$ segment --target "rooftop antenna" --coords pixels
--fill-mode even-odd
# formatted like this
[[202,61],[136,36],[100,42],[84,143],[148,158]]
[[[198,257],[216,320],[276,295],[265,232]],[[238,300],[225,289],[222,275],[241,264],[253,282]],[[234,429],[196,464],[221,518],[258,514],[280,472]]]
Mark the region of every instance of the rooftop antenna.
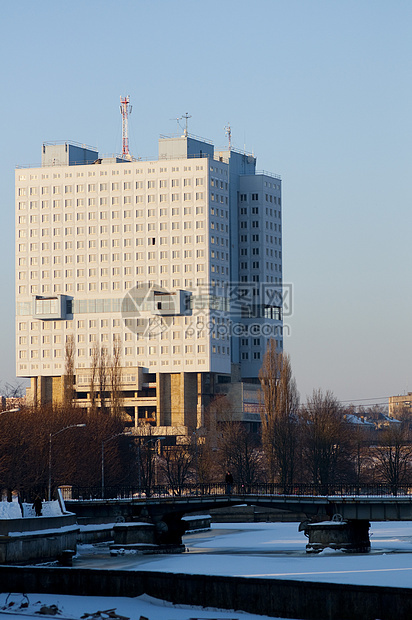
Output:
[[231,148],[231,127],[229,122],[224,128],[225,132],[225,134],[228,138],[228,149],[230,152]]
[[188,135],[188,119],[191,118],[191,114],[190,116],[187,112],[181,117],[182,120],[185,119],[185,123],[184,136],[187,137]]
[[[188,119],[191,118],[191,114],[190,116],[186,111],[186,114],[182,115],[182,116],[175,119],[169,119],[172,120],[176,120],[177,123],[180,128],[183,132],[184,137],[187,137],[188,135]],[[184,119],[185,119],[185,128],[183,128],[180,122],[180,121]]]
[[132,111],[132,107],[130,104],[130,95],[123,98],[120,95],[120,100],[121,104],[120,106],[120,110],[122,117],[122,157],[125,159],[131,160],[132,158],[129,152],[128,135],[128,117]]

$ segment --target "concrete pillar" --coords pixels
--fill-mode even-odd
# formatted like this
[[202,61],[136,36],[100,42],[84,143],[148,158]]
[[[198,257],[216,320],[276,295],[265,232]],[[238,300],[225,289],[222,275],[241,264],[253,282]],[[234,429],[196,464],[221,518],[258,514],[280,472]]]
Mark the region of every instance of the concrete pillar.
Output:
[[327,547],[353,553],[365,553],[370,551],[370,543],[369,534],[370,522],[367,520],[343,520],[336,515],[332,521],[325,521],[317,523],[303,523],[299,529],[303,529],[309,540],[305,550],[309,553],[318,553]]
[[171,377],[170,373],[157,373],[156,378],[156,426],[169,426],[172,424],[171,417]]

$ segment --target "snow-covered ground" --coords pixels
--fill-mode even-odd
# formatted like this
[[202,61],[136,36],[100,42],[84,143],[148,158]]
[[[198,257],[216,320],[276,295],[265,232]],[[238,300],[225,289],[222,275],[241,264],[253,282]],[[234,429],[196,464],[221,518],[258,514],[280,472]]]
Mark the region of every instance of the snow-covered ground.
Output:
[[[251,576],[330,582],[345,584],[386,585],[406,587],[412,587],[412,522],[372,523],[371,532],[372,551],[368,554],[349,554],[328,550],[316,555],[308,555],[305,551],[306,539],[296,523],[234,523],[214,524],[211,531],[187,535],[184,540],[189,552],[175,555],[141,555],[131,552],[110,556],[109,547],[104,544],[80,546],[72,566],[86,568],[141,570],[220,575]],[[0,597],[0,614],[13,614],[15,619],[25,618],[39,611],[42,605],[56,605],[61,613],[56,617],[79,619],[85,614],[114,609],[116,614],[135,620],[143,616],[151,620],[188,620],[194,618],[252,620],[265,620],[264,616],[255,616],[234,611],[198,608],[191,606],[177,606],[145,596],[135,598],[79,597],[60,595],[29,594],[29,606],[19,610],[20,603],[25,601],[20,594],[10,598],[17,603],[4,609],[6,597],[3,593]],[[108,614],[101,614],[90,620],[109,620]]]
[[[4,501],[0,501],[0,519],[19,519],[25,517],[36,517],[34,506],[30,503],[25,503],[19,504],[16,497],[12,502]],[[56,500],[48,502],[42,502],[42,516],[50,517],[51,516],[62,516],[62,511],[59,502]]]
[[[54,612],[54,617],[61,620],[70,619],[78,620],[87,614],[91,614],[90,620],[139,620],[142,616],[150,620],[192,620],[196,619],[233,620],[283,620],[265,616],[249,614],[243,612],[210,608],[203,608],[187,605],[176,605],[144,595],[132,598],[120,597],[80,597],[66,595],[32,594],[24,596],[20,594],[6,595],[0,593],[0,616],[6,619],[7,615],[11,620],[24,620],[35,617],[49,617]],[[46,615],[40,615],[42,607]],[[49,608],[50,615],[44,607]],[[57,612],[53,607],[57,608]]]
[[303,533],[298,531],[298,523],[224,523],[214,524],[211,531],[186,536],[184,540],[189,553],[163,556],[140,555],[130,552],[111,558],[104,547],[79,546],[79,556],[74,562],[74,566],[107,569],[112,568],[215,575],[226,575],[293,579],[339,583],[343,584],[384,585],[412,587],[412,522],[383,522],[373,523],[370,531],[372,547],[370,554],[348,554],[328,549],[317,555],[306,554],[305,548],[307,540]]

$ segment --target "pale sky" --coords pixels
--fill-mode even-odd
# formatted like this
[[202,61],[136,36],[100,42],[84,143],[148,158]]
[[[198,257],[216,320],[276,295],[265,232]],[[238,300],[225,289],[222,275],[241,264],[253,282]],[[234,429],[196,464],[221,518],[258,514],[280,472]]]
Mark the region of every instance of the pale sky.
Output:
[[67,2],[22,0],[3,4],[0,30],[1,74],[0,107],[2,125],[0,226],[4,237],[0,247],[2,271],[0,382],[15,382],[14,327],[14,167],[19,164],[40,164],[42,141],[71,140],[98,147],[101,153],[121,152],[120,95],[130,95],[133,109],[129,124],[131,153],[135,156],[157,156],[158,134],[177,132],[176,117],[190,113],[189,132],[212,140],[217,148],[225,145],[224,125],[231,122],[233,146],[255,152],[258,168],[282,175],[283,185],[284,280],[294,286],[293,316],[285,320],[292,333],[284,338],[303,401],[313,388],[331,389],[339,399],[366,404],[376,402],[379,398],[412,390],[410,310],[412,304],[410,206],[412,58],[412,3],[408,0],[348,0],[341,2],[330,0],[211,0],[204,2],[193,0],[71,0]]

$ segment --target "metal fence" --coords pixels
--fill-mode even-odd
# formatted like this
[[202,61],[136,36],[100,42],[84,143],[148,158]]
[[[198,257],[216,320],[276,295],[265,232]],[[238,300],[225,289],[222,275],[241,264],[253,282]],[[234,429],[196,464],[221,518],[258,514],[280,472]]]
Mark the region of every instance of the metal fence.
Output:
[[135,500],[151,498],[192,497],[203,497],[226,496],[232,495],[237,497],[250,496],[308,496],[312,497],[316,496],[323,497],[340,496],[387,497],[412,496],[412,487],[399,485],[393,486],[385,484],[351,485],[346,484],[338,485],[324,485],[300,484],[285,486],[277,484],[264,483],[251,485],[235,484],[229,486],[225,484],[193,484],[171,485],[154,485],[149,488],[141,486],[106,486],[103,493],[101,487],[71,487],[70,495],[72,500],[115,499],[124,499]]

